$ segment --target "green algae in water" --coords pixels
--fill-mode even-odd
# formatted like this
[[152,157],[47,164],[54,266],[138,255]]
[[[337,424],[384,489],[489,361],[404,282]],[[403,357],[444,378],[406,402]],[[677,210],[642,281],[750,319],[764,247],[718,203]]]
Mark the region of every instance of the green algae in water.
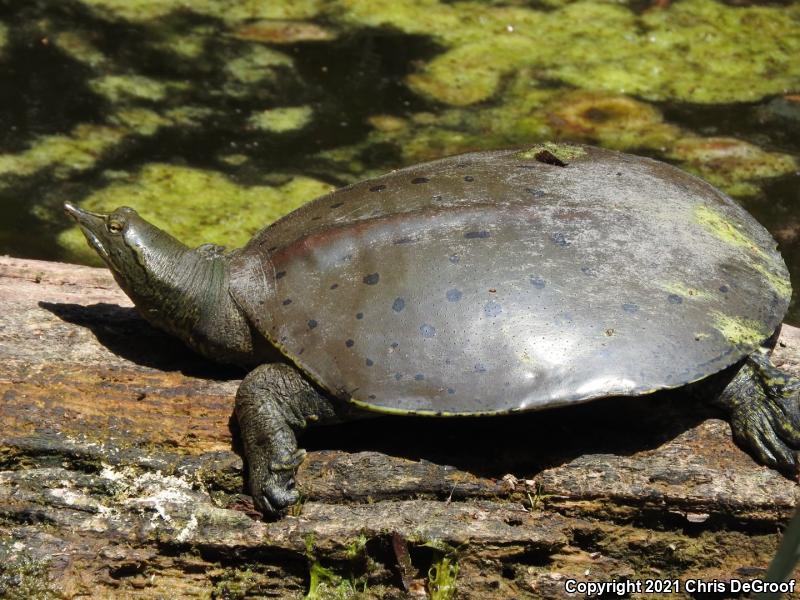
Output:
[[[118,181],[78,202],[83,209],[107,214],[120,206],[130,206],[155,225],[166,230],[191,247],[210,242],[218,243],[233,248],[242,246],[260,229],[310,200],[332,190],[332,186],[308,177],[296,177],[283,185],[275,187],[260,186],[246,187],[237,185],[218,172],[157,163],[147,165],[129,181]],[[100,264],[94,252],[87,246],[78,228],[69,228],[58,237],[59,243],[73,258],[85,263]]]
[[699,103],[721,103],[756,100],[800,86],[800,5],[777,7],[734,7],[709,0],[684,0],[672,3],[668,8],[637,15],[624,6],[594,1],[572,2],[548,13],[519,7],[488,7],[468,2],[445,6],[428,0],[400,0],[393,2],[350,0],[341,19],[365,25],[394,27],[408,33],[431,35],[450,49],[409,77],[409,85],[418,93],[452,105],[465,105],[489,99],[497,93],[503,77],[523,67],[538,68],[545,77],[587,89],[634,95],[651,100],[675,100]]
[[288,55],[273,49],[255,44],[249,44],[240,55],[226,63],[225,72],[229,80],[224,86],[225,94],[234,97],[242,97],[252,94],[253,86],[276,80],[281,71],[293,69],[293,61]]
[[676,141],[668,151],[667,156],[681,161],[692,171],[707,181],[722,188],[731,195],[741,197],[758,195],[761,190],[758,180],[777,177],[794,173],[798,167],[797,161],[790,155],[774,152],[768,152],[750,143],[738,139],[717,137],[707,138],[687,136]]
[[0,154],[0,179],[4,176],[27,176],[47,167],[53,167],[56,177],[64,177],[73,172],[79,172],[93,167],[104,152],[120,143],[126,136],[128,132],[118,127],[99,125],[80,124],[68,135],[58,135],[46,136],[36,141],[32,147],[18,154]]
[[[193,12],[231,22],[261,19],[300,19],[311,18],[317,15],[324,4],[324,0],[193,0],[190,7]],[[148,21],[186,10],[187,6],[186,0],[81,0],[81,2],[106,16],[133,21]]]
[[[139,75],[105,75],[90,82],[91,88],[97,93],[106,97],[111,103],[117,103],[124,99],[143,99],[155,102],[164,99],[168,92],[167,84]],[[180,87],[186,87],[186,83]]]
[[313,115],[313,109],[309,106],[301,106],[297,107],[285,107],[270,109],[253,114],[248,121],[254,127],[266,131],[278,133],[300,129],[309,123]]
[[0,23],[0,58],[3,55],[7,41],[7,27]]

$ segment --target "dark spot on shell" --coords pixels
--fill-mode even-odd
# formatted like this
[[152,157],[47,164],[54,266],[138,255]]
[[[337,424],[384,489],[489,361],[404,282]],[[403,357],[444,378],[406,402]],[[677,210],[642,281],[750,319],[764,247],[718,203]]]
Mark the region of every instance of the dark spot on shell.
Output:
[[430,338],[435,337],[436,331],[434,327],[428,324],[423,324],[420,328],[421,333],[423,337]]
[[285,342],[287,340],[287,336],[282,336],[280,339],[281,342]]
[[280,279],[284,277],[286,275],[286,271],[280,271],[276,273],[275,277],[276,279]]
[[356,314],[356,319],[360,320],[363,319],[364,315],[363,312],[360,312]]
[[548,150],[542,150],[535,154],[534,158],[538,161],[547,164],[560,167],[566,167],[567,163],[564,162],[557,157]]
[[618,176],[622,176],[622,172],[617,172],[616,175]]
[[317,327],[318,323],[316,320],[312,319],[307,322],[307,324],[309,329],[313,329]]
[[398,381],[402,379],[402,374],[400,373],[395,373],[394,378]]
[[484,305],[484,314],[488,317],[496,317],[502,313],[502,308],[500,304],[494,300],[491,300]]
[[342,206],[343,204],[343,202],[338,202],[331,205],[330,206],[331,209],[334,209]]
[[545,196],[545,192],[541,190],[533,188],[525,188],[525,192],[526,192],[532,195],[533,197],[538,198]]
[[557,245],[562,247],[566,247],[570,245],[570,243],[562,232],[556,232],[551,235],[551,240]]
[[462,163],[457,163],[456,166],[458,168],[464,168],[468,166],[469,166],[470,163],[466,162],[460,162]]
[[277,248],[276,246],[272,246],[268,248],[268,252],[273,252],[278,249]]
[[451,388],[447,388],[447,393],[453,395],[451,394],[455,394],[455,389]]
[[542,277],[534,275],[530,277],[530,282],[532,286],[538,289],[542,289],[546,287],[546,282]]
[[596,277],[597,275],[596,271],[590,267],[586,266],[582,266],[580,270],[584,274],[591,277]]
[[404,237],[393,240],[393,244],[398,245],[413,243],[417,241],[416,239],[409,237]]
[[297,354],[300,355],[304,353],[304,347],[298,350]]
[[414,379],[417,381],[421,381],[425,379],[425,378],[424,374],[420,373],[416,373],[418,374],[415,374]]
[[621,305],[623,310],[624,311],[632,314],[638,312],[639,308],[637,304],[631,303],[625,303]]
[[386,185],[381,184],[377,185],[376,185],[369,188],[369,191],[374,192],[378,192],[382,190],[386,189]]
[[336,283],[335,283],[331,285],[329,289],[333,290],[338,288],[338,284]]
[[485,373],[487,370],[484,365],[483,365],[479,363],[474,365],[474,372],[479,373]]
[[463,294],[460,290],[456,289],[451,289],[446,292],[446,297],[449,302],[457,302],[462,298]]
[[346,347],[350,348],[353,347],[354,343],[354,340],[350,339],[349,339],[345,341],[345,343]]
[[472,182],[474,181],[474,177],[469,175],[464,177],[464,181],[468,182]]
[[460,260],[460,259],[459,255],[455,254],[454,254],[450,256],[449,257],[449,261],[454,264],[458,264]]
[[363,283],[367,284],[368,285],[374,285],[378,283],[380,278],[379,273],[375,273],[369,274],[363,277]]
[[471,231],[464,234],[465,239],[482,239],[490,237],[490,232],[483,230],[478,231]]
[[670,304],[680,304],[683,302],[683,298],[679,295],[675,294],[671,294],[669,295],[668,295],[667,299]]
[[394,301],[392,305],[392,310],[399,313],[403,310],[405,306],[405,302],[403,298],[399,297],[394,300]]
[[442,195],[435,195],[432,197],[432,201],[437,202],[444,200]]
[[371,359],[367,358],[365,361],[366,366],[370,367],[374,365],[374,361]]
[[311,220],[319,220],[323,217],[320,215],[319,215],[312,217]]
[[292,303],[292,300],[287,298],[288,299],[283,300],[282,304],[285,306],[286,306]]
[[391,348],[395,349],[399,347],[399,343],[397,342],[392,342],[390,345]]
[[418,177],[411,180],[412,185],[413,184],[423,184],[429,182],[429,179],[424,177]]
[[727,293],[729,292],[729,288],[727,285],[723,285],[719,287],[719,291],[723,293]]

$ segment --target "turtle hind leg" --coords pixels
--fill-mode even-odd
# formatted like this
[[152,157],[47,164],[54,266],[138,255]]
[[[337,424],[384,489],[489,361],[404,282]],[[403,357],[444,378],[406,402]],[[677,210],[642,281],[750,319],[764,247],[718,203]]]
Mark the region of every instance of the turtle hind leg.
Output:
[[800,464],[796,450],[800,448],[800,379],[783,372],[772,364],[765,353],[758,351],[749,356],[740,370],[713,403],[728,410],[734,438],[739,445],[747,450],[761,462],[780,471],[793,479],[798,479]]
[[238,388],[235,411],[240,427],[248,473],[248,487],[257,508],[267,516],[276,516],[284,509],[298,501],[299,494],[294,485],[295,472],[305,456],[305,451],[298,448],[296,435],[310,423],[323,422],[334,422],[338,420],[333,404],[321,394],[293,367],[283,364],[265,364],[256,368],[248,374]]

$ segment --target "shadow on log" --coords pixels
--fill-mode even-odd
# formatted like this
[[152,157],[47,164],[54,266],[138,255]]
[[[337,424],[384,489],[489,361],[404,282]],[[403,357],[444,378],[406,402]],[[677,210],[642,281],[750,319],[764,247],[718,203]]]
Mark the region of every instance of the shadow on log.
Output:
[[[0,488],[0,594],[12,597],[303,597],[311,581],[323,582],[317,590],[366,598],[404,598],[422,588],[431,565],[443,568],[442,556],[458,563],[457,598],[564,598],[566,579],[592,580],[674,578],[714,579],[755,578],[762,575],[796,502],[797,485],[751,460],[732,443],[728,424],[680,392],[632,400],[619,399],[511,418],[440,420],[389,417],[311,431],[302,442],[310,451],[297,477],[304,500],[294,513],[275,523],[260,522],[244,489],[231,405],[241,372],[212,365],[140,319],[106,270],[0,257],[0,385],[2,426]],[[800,374],[800,330],[786,326],[776,351],[775,361]],[[401,567],[398,540],[407,545],[411,567]]]

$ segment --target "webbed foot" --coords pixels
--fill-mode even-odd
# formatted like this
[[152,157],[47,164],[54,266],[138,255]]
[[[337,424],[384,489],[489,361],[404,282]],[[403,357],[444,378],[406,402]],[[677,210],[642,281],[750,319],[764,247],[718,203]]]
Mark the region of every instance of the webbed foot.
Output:
[[299,500],[300,495],[295,486],[295,472],[305,458],[305,451],[297,447],[296,434],[306,427],[307,422],[333,419],[335,415],[332,404],[315,390],[293,367],[281,364],[269,364],[257,367],[244,380],[237,391],[236,412],[243,439],[245,459],[248,466],[249,489],[256,507],[266,516],[274,517]]
[[761,462],[794,479],[800,475],[800,464],[797,451],[800,447],[800,379],[783,372],[771,364],[766,355],[756,351],[746,361],[743,367],[721,394],[716,402],[729,410],[734,440]]

